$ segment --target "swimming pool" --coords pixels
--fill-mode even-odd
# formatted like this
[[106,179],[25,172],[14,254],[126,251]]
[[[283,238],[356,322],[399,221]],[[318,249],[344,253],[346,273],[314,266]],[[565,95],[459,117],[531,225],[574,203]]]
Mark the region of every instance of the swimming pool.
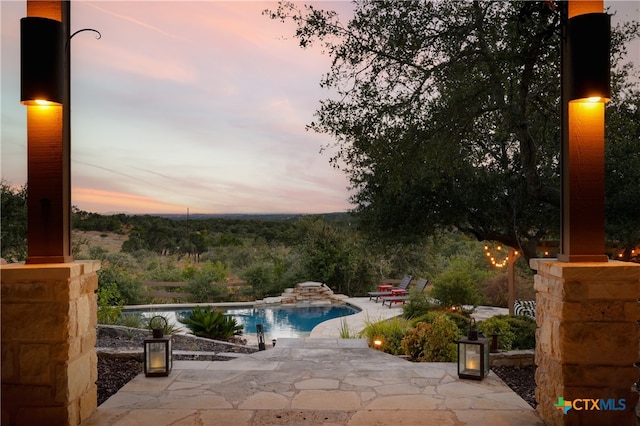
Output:
[[[289,337],[295,338],[308,336],[313,328],[322,322],[332,319],[350,315],[360,312],[360,310],[350,305],[280,305],[264,307],[234,307],[230,308],[216,307],[216,309],[223,309],[240,324],[244,325],[243,334],[256,334],[256,324],[263,324],[265,336],[267,340]],[[164,309],[161,305],[153,308],[141,310],[127,310],[126,313],[140,313],[145,318],[150,318],[155,315],[161,315],[166,317],[169,322],[181,326],[176,317],[187,315],[191,311],[191,307]]]

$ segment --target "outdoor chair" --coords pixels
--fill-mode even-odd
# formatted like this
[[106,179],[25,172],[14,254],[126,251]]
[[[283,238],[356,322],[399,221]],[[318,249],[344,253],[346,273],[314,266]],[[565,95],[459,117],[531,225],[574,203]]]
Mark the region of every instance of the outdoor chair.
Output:
[[[400,302],[404,305],[407,300],[411,297],[407,294],[391,296],[385,296],[381,297],[383,307],[387,302],[390,309],[394,303],[400,303]],[[419,279],[415,287],[412,291],[419,293],[422,293],[429,282],[428,279]]]
[[377,303],[380,297],[393,295],[393,291],[406,291],[412,279],[412,275],[405,275],[404,277],[398,285],[398,286],[387,290],[381,291],[368,292],[369,300],[372,300],[375,296],[375,302]]
[[514,315],[523,315],[528,316],[533,319],[537,318],[536,317],[536,301],[526,300],[527,301],[521,300],[516,300],[514,304]]

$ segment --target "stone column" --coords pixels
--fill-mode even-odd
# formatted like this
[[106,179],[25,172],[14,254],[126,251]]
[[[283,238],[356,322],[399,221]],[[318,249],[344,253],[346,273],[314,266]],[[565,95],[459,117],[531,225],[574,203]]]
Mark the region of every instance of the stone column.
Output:
[[[612,261],[604,263],[564,263],[553,260],[531,259],[531,267],[536,270],[535,287],[537,292],[536,375],[536,389],[537,409],[543,420],[550,425],[635,425],[638,394],[631,388],[639,377],[639,371],[633,364],[639,360],[640,344],[640,302],[640,264]],[[573,407],[565,412],[559,409],[559,397]]]
[[97,260],[71,263],[29,265],[19,264],[1,265],[1,363],[2,392],[1,397],[2,425],[77,425],[97,408],[97,356],[95,351],[97,314],[97,271],[100,265]]

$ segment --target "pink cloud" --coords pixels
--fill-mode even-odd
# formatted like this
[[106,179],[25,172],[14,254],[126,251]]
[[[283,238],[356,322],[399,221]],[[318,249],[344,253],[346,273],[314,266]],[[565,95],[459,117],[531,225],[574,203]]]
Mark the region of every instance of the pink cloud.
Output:
[[81,210],[104,213],[109,212],[146,213],[154,212],[171,213],[177,213],[185,211],[185,207],[181,205],[177,205],[153,199],[149,197],[136,195],[127,193],[106,191],[92,188],[74,187],[72,191],[72,204],[78,206]]

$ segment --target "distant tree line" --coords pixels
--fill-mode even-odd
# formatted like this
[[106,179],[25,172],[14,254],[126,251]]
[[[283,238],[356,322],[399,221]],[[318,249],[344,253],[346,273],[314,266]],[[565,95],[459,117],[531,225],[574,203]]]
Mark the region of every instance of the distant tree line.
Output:
[[[154,216],[102,215],[73,208],[72,221],[74,230],[101,232],[104,239],[115,233],[128,236],[118,253],[75,232],[71,235],[75,259],[94,259],[102,262],[98,272],[99,286],[110,297],[103,303],[130,304],[163,302],[144,297],[143,282],[187,282],[186,291],[192,295],[186,300],[176,298],[175,302],[201,302],[257,300],[269,296],[278,296],[285,289],[303,281],[321,281],[336,292],[352,296],[361,296],[374,289],[382,278],[400,278],[406,274],[431,280],[435,292],[445,299],[455,297],[459,304],[484,304],[507,306],[507,280],[503,270],[492,268],[485,256],[483,244],[457,231],[439,230],[419,241],[399,238],[395,241],[361,231],[356,220],[348,214],[259,219],[218,218],[178,219]],[[2,257],[11,262],[24,260],[26,253],[26,190],[2,183]],[[534,297],[531,274],[524,257],[517,262],[517,297],[528,299]]]
[[[156,216],[102,215],[73,208],[72,225],[74,230],[101,232],[105,238],[112,233],[128,235],[120,252],[111,252],[100,245],[92,245],[74,232],[72,243],[76,259],[100,259],[99,286],[110,297],[103,303],[132,304],[155,301],[142,297],[145,281],[187,282],[186,290],[192,295],[188,300],[174,300],[199,302],[214,301],[250,300],[279,295],[286,288],[304,281],[321,281],[338,293],[357,296],[375,288],[381,278],[400,278],[405,274],[437,280],[442,275],[441,285],[446,286],[453,269],[461,270],[457,276],[463,276],[470,303],[505,299],[506,282],[494,280],[501,273],[492,270],[484,259],[481,245],[458,233],[440,232],[420,242],[402,241],[393,242],[362,233],[353,218],[347,214],[309,216],[253,218],[218,218],[176,219]],[[26,188],[17,190],[4,183],[3,196],[3,213],[2,255],[12,261],[24,260],[26,253]],[[524,263],[521,267],[521,289],[531,288],[529,271]],[[483,283],[490,278],[495,278],[488,286]],[[235,287],[229,283],[246,283]]]

